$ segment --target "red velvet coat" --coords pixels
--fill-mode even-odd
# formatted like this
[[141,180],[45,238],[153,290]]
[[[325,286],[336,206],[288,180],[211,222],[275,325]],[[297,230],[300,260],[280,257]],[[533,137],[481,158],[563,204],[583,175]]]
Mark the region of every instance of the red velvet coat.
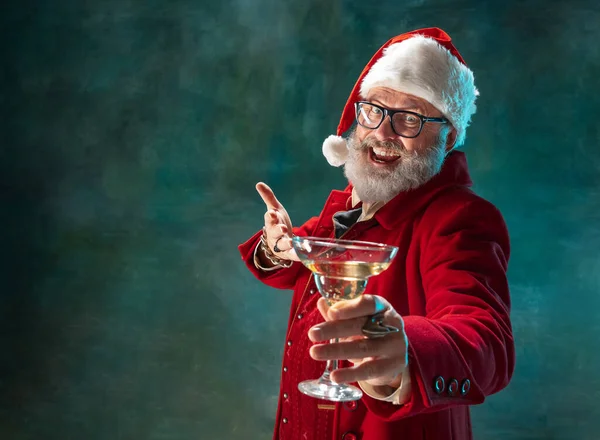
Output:
[[[284,440],[330,440],[443,439],[466,440],[472,438],[469,405],[482,403],[485,397],[502,389],[509,383],[514,367],[514,344],[509,316],[510,302],[506,273],[509,254],[509,238],[503,218],[494,206],[473,193],[464,154],[455,151],[447,159],[440,173],[419,189],[399,195],[379,210],[370,221],[355,223],[343,238],[387,243],[399,247],[398,255],[388,270],[369,280],[366,293],[381,295],[386,298],[403,317],[409,344],[409,361],[413,392],[408,403],[399,406],[365,396],[358,402],[338,404],[305,396],[296,389],[300,381],[319,377],[326,364],[310,359],[307,329],[323,320],[315,306],[319,296],[309,271],[298,262],[290,268],[272,272],[258,271],[253,264],[253,251],[260,238],[260,232],[239,247],[247,266],[258,279],[271,287],[294,290],[281,372],[281,384],[274,438]],[[298,235],[333,237],[332,215],[350,208],[351,188],[331,193],[320,216],[313,218],[294,231]]]

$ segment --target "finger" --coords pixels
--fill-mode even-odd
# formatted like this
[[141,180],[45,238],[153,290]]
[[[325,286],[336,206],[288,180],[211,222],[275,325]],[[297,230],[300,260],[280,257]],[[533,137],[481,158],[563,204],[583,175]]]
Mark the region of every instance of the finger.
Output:
[[379,356],[389,357],[397,354],[398,346],[401,346],[398,339],[395,335],[390,335],[383,338],[365,339],[313,345],[308,352],[313,359],[320,361],[324,360],[349,359],[363,359],[367,357],[381,357]]
[[287,251],[285,255],[286,255],[285,258],[292,261],[297,261],[297,262],[301,261],[296,252],[294,249],[289,249],[291,250]]
[[[294,248],[293,247],[292,238],[283,233],[286,229],[285,227],[281,227],[278,225],[272,228],[267,228],[267,240],[270,250],[279,258],[285,260],[300,261]],[[275,249],[277,246],[277,252]]]
[[333,320],[351,319],[353,318],[369,316],[392,308],[387,300],[377,295],[366,295],[366,294],[354,299],[338,302],[331,307],[329,311],[329,317]]
[[[357,365],[363,362],[370,361],[368,360],[376,359],[373,357],[367,357],[363,358],[355,358],[347,359],[347,362],[348,361],[354,365]],[[352,336],[342,339],[339,340],[342,341],[353,341],[367,338],[364,336]]]
[[353,336],[362,335],[362,328],[366,322],[364,317],[355,318],[346,320],[331,320],[327,315],[327,310],[321,310],[319,307],[319,311],[326,316],[326,322],[318,324],[309,329],[308,336],[312,342],[321,342],[336,338],[345,338]]
[[274,240],[284,235],[288,235],[291,237],[293,234],[290,233],[291,230],[282,214],[274,210],[268,210],[264,216],[265,227],[267,228],[267,238]]
[[[308,333],[309,339],[313,342],[322,342],[336,338],[349,338],[360,339],[364,338],[363,330],[365,326],[365,316],[350,319],[336,320],[331,319],[327,309],[323,308],[318,309],[324,317],[326,322],[320,323],[311,328]],[[398,329],[398,332],[404,336],[404,322],[401,316],[393,309],[388,309],[383,315],[383,322]]]
[[265,212],[264,218],[265,224],[266,227],[271,228],[275,226],[280,223],[279,218],[276,211],[272,209],[270,209]]
[[288,237],[282,237],[279,241],[278,247],[284,250],[276,254],[281,258],[293,261],[300,261],[299,257],[298,257],[296,252],[293,247],[291,237],[287,236]]
[[403,367],[396,358],[377,358],[346,368],[335,369],[331,374],[331,379],[336,383],[344,383],[371,380],[386,377],[393,378],[398,374],[398,370],[402,371]]
[[260,196],[267,207],[267,209],[280,209],[284,207],[281,204],[277,199],[274,194],[274,193],[269,186],[262,182],[260,182],[256,185],[256,189]]

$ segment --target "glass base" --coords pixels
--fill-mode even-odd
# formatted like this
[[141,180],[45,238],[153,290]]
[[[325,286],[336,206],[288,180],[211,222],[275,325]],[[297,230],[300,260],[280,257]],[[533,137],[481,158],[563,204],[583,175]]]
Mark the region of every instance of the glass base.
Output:
[[362,391],[358,388],[354,386],[346,384],[337,384],[332,382],[326,378],[322,377],[320,379],[314,380],[304,381],[298,384],[298,388],[302,393],[312,397],[337,402],[346,402],[359,400],[363,395]]

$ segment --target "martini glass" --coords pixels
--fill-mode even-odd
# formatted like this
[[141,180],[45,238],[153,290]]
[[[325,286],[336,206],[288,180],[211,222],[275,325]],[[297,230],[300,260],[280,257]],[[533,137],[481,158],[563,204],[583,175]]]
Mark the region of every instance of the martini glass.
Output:
[[[293,247],[301,262],[313,272],[315,282],[320,293],[330,305],[340,301],[353,299],[363,294],[367,285],[368,278],[379,274],[388,268],[399,248],[378,243],[328,238],[294,236],[292,240]],[[338,367],[338,360],[328,361],[324,372],[319,379],[300,382],[298,387],[301,392],[312,397],[339,402],[359,400],[362,396],[362,391],[357,387],[347,384],[338,384],[331,381],[330,373]],[[381,333],[388,333],[397,329],[386,326]]]

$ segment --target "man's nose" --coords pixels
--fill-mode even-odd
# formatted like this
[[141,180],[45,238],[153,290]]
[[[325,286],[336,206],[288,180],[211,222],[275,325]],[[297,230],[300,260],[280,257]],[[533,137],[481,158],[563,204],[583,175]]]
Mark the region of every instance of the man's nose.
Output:
[[392,127],[391,117],[387,114],[384,119],[377,129],[375,129],[373,135],[377,140],[382,141],[386,141],[393,140],[397,139],[397,135],[394,131]]

